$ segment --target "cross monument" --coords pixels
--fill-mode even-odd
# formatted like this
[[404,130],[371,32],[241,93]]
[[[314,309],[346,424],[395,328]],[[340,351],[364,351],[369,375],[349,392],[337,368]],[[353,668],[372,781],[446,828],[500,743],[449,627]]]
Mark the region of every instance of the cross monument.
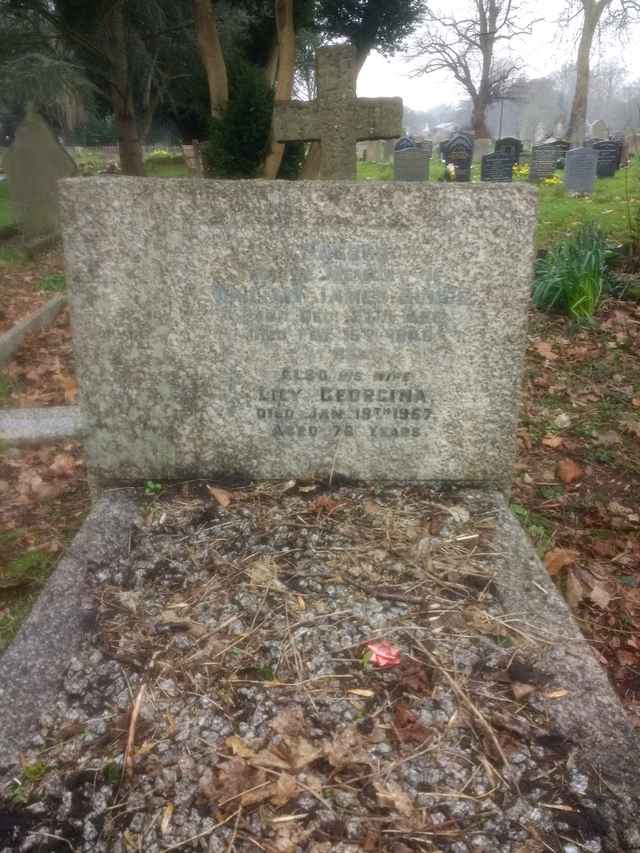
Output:
[[316,56],[317,99],[309,102],[296,101],[276,102],[274,114],[274,137],[277,142],[316,141],[321,142],[321,156],[320,177],[326,179],[339,179],[354,180],[356,176],[356,141],[396,138],[402,135],[402,98],[356,98],[356,50],[348,44],[317,49]]

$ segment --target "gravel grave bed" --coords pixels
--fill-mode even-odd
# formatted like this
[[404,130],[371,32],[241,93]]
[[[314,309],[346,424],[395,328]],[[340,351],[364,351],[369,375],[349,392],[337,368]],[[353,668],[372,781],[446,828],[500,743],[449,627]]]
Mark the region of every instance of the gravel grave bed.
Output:
[[70,664],[59,700],[42,715],[40,730],[18,776],[5,789],[0,810],[0,851],[210,852],[365,851],[512,851],[516,853],[602,851],[608,823],[599,810],[598,781],[574,766],[572,745],[550,724],[542,698],[552,699],[546,676],[527,665],[527,648],[554,641],[539,628],[505,612],[494,580],[493,515],[481,498],[461,503],[454,494],[415,488],[300,485],[292,482],[231,490],[190,483],[163,497],[145,500],[127,558],[92,575],[96,628]]

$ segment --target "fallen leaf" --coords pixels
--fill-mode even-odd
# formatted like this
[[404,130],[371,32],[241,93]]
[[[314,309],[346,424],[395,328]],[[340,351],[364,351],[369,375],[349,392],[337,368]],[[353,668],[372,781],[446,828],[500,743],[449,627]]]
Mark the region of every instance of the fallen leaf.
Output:
[[564,442],[563,438],[559,436],[545,436],[542,440],[542,445],[555,449],[562,447]]
[[400,663],[400,649],[387,641],[383,640],[378,642],[370,642],[366,644],[371,656],[370,661],[372,664],[381,668],[397,667]]
[[554,700],[563,698],[569,695],[569,691],[565,689],[558,689],[543,693],[544,698]]
[[248,570],[248,574],[250,581],[253,586],[266,586],[282,592],[286,591],[286,587],[278,578],[278,565],[274,558],[267,556],[262,556],[252,563]]
[[285,709],[276,715],[269,724],[272,729],[281,735],[303,735],[307,733],[308,729],[308,725],[305,719],[301,707],[297,706],[293,706]]
[[558,548],[553,548],[545,554],[544,561],[548,572],[552,577],[555,576],[566,567],[574,564],[579,555],[578,551],[572,549]]
[[328,515],[334,512],[340,504],[334,499],[328,495],[319,495],[310,505],[310,510],[318,513],[319,514],[324,513]]
[[350,689],[346,692],[364,698],[371,698],[375,696],[375,694],[373,690],[354,688],[355,689]]
[[269,798],[274,806],[284,806],[290,800],[297,795],[299,791],[299,787],[294,777],[287,773],[281,773],[273,786]]
[[366,765],[370,763],[368,747],[359,731],[353,727],[349,726],[338,731],[330,742],[325,743],[324,756],[334,768],[339,769],[356,764],[362,764]]
[[233,497],[232,493],[226,490],[220,488],[207,485],[207,490],[211,496],[215,499],[220,506],[224,508],[228,507],[232,501]]
[[596,440],[597,443],[605,447],[612,447],[616,445],[621,443],[622,439],[618,433],[612,430],[609,430],[605,432],[597,435]]
[[535,348],[539,355],[543,357],[546,361],[552,361],[557,360],[559,356],[554,352],[551,346],[548,342],[543,341],[535,344]]
[[567,574],[566,587],[566,596],[568,604],[572,609],[576,609],[581,602],[586,597],[587,593],[586,588],[577,577],[573,571],[569,570]]
[[629,433],[633,435],[637,438],[640,438],[640,420],[629,416],[621,418],[620,423],[624,430]]
[[611,595],[602,584],[596,583],[589,595],[590,600],[599,607],[604,610],[608,607],[612,597]]
[[535,685],[526,684],[518,682],[514,682],[510,685],[515,699],[519,701],[528,696],[536,690]]
[[71,477],[75,474],[77,466],[76,460],[71,454],[65,453],[58,453],[49,467],[50,471],[58,476]]
[[558,476],[563,483],[569,484],[579,479],[584,473],[583,469],[575,462],[571,458],[567,458],[560,461],[557,466],[557,470]]
[[413,802],[406,792],[403,791],[398,784],[390,780],[385,783],[381,781],[374,781],[373,783],[379,803],[384,808],[394,808],[403,816],[408,817],[412,815],[414,810]]

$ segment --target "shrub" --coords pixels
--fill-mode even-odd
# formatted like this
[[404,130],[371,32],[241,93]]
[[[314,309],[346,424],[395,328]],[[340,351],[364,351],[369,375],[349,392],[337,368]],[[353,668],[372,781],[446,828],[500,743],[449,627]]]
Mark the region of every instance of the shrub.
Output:
[[561,312],[579,320],[592,318],[604,294],[611,290],[612,282],[608,267],[612,253],[608,246],[606,235],[595,226],[585,224],[572,236],[561,242],[537,263],[533,295],[534,304],[541,310]]
[[202,150],[208,166],[208,173],[215,177],[236,178],[255,178],[268,151],[273,105],[273,94],[265,79],[264,72],[243,60],[238,60],[229,68],[229,102],[221,118],[212,118],[210,125],[209,142]]

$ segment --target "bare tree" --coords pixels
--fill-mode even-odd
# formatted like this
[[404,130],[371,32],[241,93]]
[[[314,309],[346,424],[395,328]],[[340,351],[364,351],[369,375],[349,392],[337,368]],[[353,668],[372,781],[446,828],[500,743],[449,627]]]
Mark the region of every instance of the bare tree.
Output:
[[486,108],[509,89],[510,85],[521,69],[521,62],[516,59],[496,56],[498,47],[518,36],[530,34],[534,21],[520,24],[521,7],[513,0],[468,0],[468,15],[462,16],[440,11],[429,5],[425,14],[426,29],[415,41],[413,56],[424,61],[423,65],[414,72],[414,76],[422,75],[444,70],[449,72],[466,92],[472,103],[471,128],[477,137],[489,137],[486,119]]
[[582,16],[582,24],[579,42],[576,69],[576,84],[572,107],[568,134],[570,141],[580,144],[584,141],[587,115],[590,72],[590,57],[594,39],[599,27],[612,26],[622,32],[628,24],[640,11],[640,2],[636,0],[567,0],[564,24],[568,24],[577,17]]

